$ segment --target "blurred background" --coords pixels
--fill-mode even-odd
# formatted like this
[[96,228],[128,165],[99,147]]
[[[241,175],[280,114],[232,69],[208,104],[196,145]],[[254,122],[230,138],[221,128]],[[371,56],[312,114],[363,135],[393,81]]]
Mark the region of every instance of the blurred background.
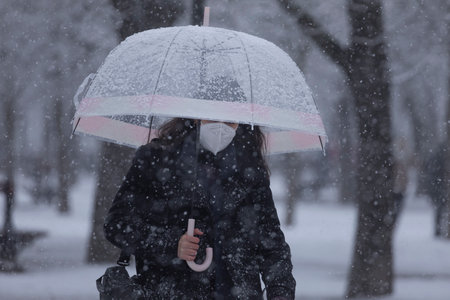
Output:
[[450,0],[373,0],[249,0],[245,1],[229,0],[77,0],[1,0],[0,9],[0,195],[0,299],[93,299],[97,297],[94,281],[118,257],[117,249],[104,240],[102,233],[103,218],[131,161],[134,149],[109,144],[87,137],[71,136],[74,107],[72,99],[78,87],[87,75],[96,71],[108,53],[121,41],[134,33],[152,28],[193,24],[201,25],[204,5],[212,7],[210,25],[245,32],[271,41],[287,52],[303,71],[325,124],[329,139],[325,151],[275,155],[268,158],[272,174],[272,188],[280,219],[292,252],[299,299],[335,299],[380,296],[397,299],[450,299],[450,285],[450,158],[448,148],[450,137],[449,87],[450,83]]

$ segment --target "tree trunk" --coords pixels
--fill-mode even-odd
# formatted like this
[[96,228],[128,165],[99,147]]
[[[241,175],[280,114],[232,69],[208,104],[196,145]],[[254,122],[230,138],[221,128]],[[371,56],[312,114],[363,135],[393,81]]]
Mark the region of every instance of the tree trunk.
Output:
[[445,237],[450,240],[450,145],[450,83],[450,22],[450,3],[447,2],[447,40],[447,47],[448,51],[447,60],[447,95],[448,99],[447,104],[446,142],[444,144],[445,148],[444,155],[446,155],[444,171],[443,185],[445,189],[445,195],[446,209],[444,227],[445,225]]
[[6,144],[5,146],[6,154],[5,175],[8,181],[14,186],[14,180],[15,158],[14,144],[15,142],[15,110],[14,99],[7,95],[4,104],[4,116],[6,131]]
[[15,134],[15,109],[14,100],[8,97],[4,103],[4,115],[6,131],[6,135],[7,135],[5,148],[6,152],[6,156],[5,173],[6,179],[4,183],[5,207],[4,225],[3,229],[4,233],[8,233],[13,231],[14,225],[12,215],[14,204],[15,176],[14,172],[15,166],[15,154],[14,150]]
[[[52,170],[54,167],[54,160],[52,159],[54,154],[49,148],[54,148],[52,145],[52,136],[54,132],[52,124],[54,121],[50,119],[44,117],[44,128],[43,137],[44,145],[47,145],[48,148],[40,155],[41,157],[39,164],[39,170],[36,175],[38,177],[36,180],[37,189],[36,194],[36,198],[34,200],[36,204],[39,203],[51,204],[55,198],[55,188],[52,182]],[[46,107],[47,111],[51,109],[50,107]]]
[[390,86],[385,45],[383,41],[383,24],[381,0],[352,0],[349,8],[349,12],[352,26],[352,50],[350,56],[350,68],[348,72],[349,84],[355,100],[358,118],[359,143],[358,188],[357,193],[359,201],[358,214],[358,225],[352,262],[347,290],[347,297],[369,297],[390,294],[393,290],[393,268],[392,239],[399,206],[397,202],[401,201],[401,197],[393,193],[393,158],[391,144],[391,124],[389,100],[390,96]]
[[110,261],[118,256],[118,250],[111,245],[104,237],[103,230],[104,219],[119,187],[126,173],[130,166],[133,150],[125,147],[109,143],[103,143],[100,156],[100,162],[98,172],[97,188],[95,196],[94,209],[92,219],[94,220],[90,239],[89,243],[87,260],[91,263],[98,263]]
[[18,98],[18,94],[14,92],[14,85],[8,85],[11,81],[7,81],[5,86],[10,89],[11,95],[5,94],[3,110],[4,108],[4,115],[6,134],[6,143],[5,147],[6,153],[6,160],[4,168],[6,180],[4,184],[5,206],[4,227],[3,229],[6,234],[13,232],[14,228],[13,216],[15,184],[15,177],[16,159],[14,143],[15,143],[16,127],[16,113],[15,102]]
[[200,26],[203,25],[204,5],[205,0],[193,0],[192,16],[191,20],[191,24]]
[[286,161],[285,166],[285,175],[287,179],[288,191],[286,202],[286,217],[285,222],[288,227],[294,224],[295,207],[299,199],[300,201],[301,191],[302,189],[300,180],[299,179],[299,174],[301,174],[301,169],[300,160],[298,155],[293,153],[285,154],[284,160]]
[[[92,227],[86,261],[90,263],[113,261],[118,258],[118,250],[104,238],[103,229],[104,219],[124,176],[129,168],[134,150],[126,147],[107,143],[103,143],[100,158],[101,162],[98,170],[97,187],[95,196]],[[182,11],[183,6],[181,2],[173,1],[141,1],[111,0],[112,4],[120,13],[123,21],[121,26],[118,30],[118,34],[122,40],[133,34],[147,29],[171,26]]]
[[63,102],[61,98],[57,98],[55,102],[55,117],[54,121],[55,131],[58,140],[54,140],[57,154],[56,157],[57,178],[58,182],[57,189],[57,202],[58,211],[63,214],[67,214],[70,210],[69,201],[69,191],[70,165],[67,163],[68,159],[68,147],[70,147],[70,141],[67,134],[65,134],[65,127],[62,123],[66,120],[63,116]]
[[351,129],[354,125],[354,113],[352,99],[344,98],[340,101],[341,103],[339,109],[339,122],[340,120],[339,129],[339,155],[338,159],[339,163],[339,198],[341,203],[357,203],[356,194],[356,178],[355,174],[356,162],[355,160],[356,156],[356,152],[354,149],[354,141],[353,132]]
[[390,99],[390,84],[383,32],[383,22],[381,0],[349,0],[349,13],[351,28],[351,43],[349,48],[345,49],[310,15],[292,0],[277,0],[285,10],[296,17],[299,25],[303,30],[330,59],[344,70],[355,102],[359,135],[357,178],[357,191],[359,218],[352,263],[347,290],[347,297],[368,297],[391,294],[393,287],[392,237],[401,197],[393,192],[393,158],[391,146]]

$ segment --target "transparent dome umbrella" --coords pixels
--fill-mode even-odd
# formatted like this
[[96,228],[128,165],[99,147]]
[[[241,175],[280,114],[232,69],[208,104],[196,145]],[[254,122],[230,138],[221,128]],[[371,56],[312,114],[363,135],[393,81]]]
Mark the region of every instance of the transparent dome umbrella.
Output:
[[[292,152],[304,150],[322,150],[327,139],[324,127],[310,91],[300,70],[295,63],[286,53],[269,41],[241,32],[211,27],[184,26],[148,30],[129,37],[119,45],[108,55],[96,74],[88,76],[79,88],[75,97],[76,111],[73,122],[73,133],[97,137],[112,142],[136,147],[145,144],[158,135],[158,129],[166,120],[176,117],[213,120],[261,126],[266,137],[268,154]],[[195,271],[203,271],[210,265],[212,258],[212,248],[207,248],[205,263],[186,262]],[[195,221],[191,218],[188,223],[188,234],[193,235]]]
[[324,127],[310,91],[300,70],[292,59],[282,50],[271,42],[245,33],[212,27],[185,26],[155,29],[141,32],[126,39],[109,54],[96,74],[88,76],[80,87],[75,98],[76,111],[73,122],[73,133],[93,136],[112,142],[136,147],[145,144],[158,135],[158,127],[170,118],[178,117],[216,120],[261,126],[266,136],[268,154],[322,149],[327,139]]

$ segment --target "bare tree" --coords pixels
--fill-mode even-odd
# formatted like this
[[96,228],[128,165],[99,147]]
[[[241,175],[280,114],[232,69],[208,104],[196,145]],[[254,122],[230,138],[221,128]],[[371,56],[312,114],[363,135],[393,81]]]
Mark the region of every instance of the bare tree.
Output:
[[[54,1],[43,0],[35,2],[39,3],[38,10],[35,14],[42,19],[47,19],[46,29],[41,29],[40,34],[46,34],[47,40],[51,42],[53,47],[46,45],[40,46],[44,49],[34,49],[34,55],[38,56],[39,50],[43,53],[39,59],[44,77],[47,83],[47,91],[41,97],[46,110],[46,115],[43,119],[45,130],[44,135],[47,143],[46,148],[40,155],[44,156],[41,172],[43,172],[42,176],[50,175],[48,171],[55,171],[57,209],[61,213],[70,213],[69,193],[71,185],[76,182],[76,168],[78,139],[70,139],[71,129],[70,122],[74,112],[72,101],[73,94],[76,89],[75,82],[80,79],[81,70],[86,71],[85,66],[99,58],[96,52],[101,49],[100,44],[105,43],[98,38],[104,30],[98,30],[100,26],[96,26],[92,33],[85,29],[93,25],[91,17],[94,13],[99,18],[107,16],[107,12],[98,13],[94,10],[100,6],[99,2],[83,1],[74,2],[66,0]],[[70,4],[71,10],[67,9]],[[70,22],[70,26],[65,25]]]
[[[449,148],[450,140],[450,122],[447,120],[447,137],[446,136],[447,141],[445,145],[446,158],[445,160],[445,175],[443,179],[444,180],[445,194],[446,208],[446,212],[444,220],[445,232],[445,237],[450,240],[450,146]],[[449,96],[448,94],[449,99],[447,103],[447,119],[450,120],[450,71],[449,71],[448,80],[448,84]],[[448,65],[449,63],[448,70],[450,69],[450,56],[448,59]],[[449,54],[450,52],[450,41],[449,43]]]
[[450,3],[448,0],[446,3],[446,12],[445,18],[446,30],[447,65],[447,95],[446,134],[446,142],[444,142],[444,152],[446,156],[445,160],[445,168],[443,181],[443,185],[445,189],[445,194],[444,195],[446,203],[446,212],[444,220],[445,232],[445,237],[450,240],[450,145],[450,81]]
[[290,153],[284,155],[282,165],[283,163],[283,171],[287,180],[287,187],[286,210],[285,223],[288,227],[294,224],[295,217],[295,210],[297,203],[301,196],[301,193],[303,189],[303,184],[300,180],[300,174],[302,173],[304,165],[301,164],[301,157],[296,153]]
[[[39,198],[45,198],[49,202],[55,198],[59,212],[66,213],[70,212],[69,193],[71,185],[76,182],[76,169],[73,164],[77,162],[78,146],[78,139],[69,139],[71,131],[70,121],[73,115],[72,97],[78,81],[90,63],[98,64],[98,57],[103,45],[107,48],[110,38],[104,38],[108,23],[101,19],[107,14],[106,9],[99,13],[94,7],[103,0],[94,2],[86,0],[74,2],[66,0],[54,1],[45,0],[33,1],[19,0],[17,1],[6,1],[7,18],[3,24],[10,27],[9,35],[1,40],[17,46],[10,51],[8,60],[13,68],[12,72],[2,72],[2,75],[12,74],[16,77],[14,81],[22,94],[14,103],[14,110],[21,118],[20,122],[16,122],[17,139],[15,143],[18,148],[7,152],[18,157],[17,161],[21,169],[21,173],[31,179],[25,186],[32,192],[31,196],[39,203]],[[20,16],[13,10],[20,7]],[[95,18],[90,17],[95,14]]]
[[[108,143],[103,143],[100,155],[100,163],[98,172],[97,187],[95,195],[92,230],[88,247],[87,262],[92,263],[112,261],[117,258],[118,252],[105,238],[103,232],[104,219],[109,208],[128,168],[129,168],[134,151],[126,147]],[[149,29],[172,25],[180,14],[183,12],[183,6],[180,1],[146,0],[148,1],[140,0],[131,1],[123,0],[110,0],[120,14],[122,21],[120,28],[118,28],[118,34],[121,40],[135,33]]]
[[[434,203],[436,212],[435,221],[435,236],[450,239],[450,164],[449,160],[450,156],[450,150],[449,146],[450,140],[450,36],[450,1],[438,1],[437,6],[427,5],[422,2],[420,4],[422,9],[428,9],[430,14],[434,17],[429,26],[431,27],[429,31],[435,34],[438,45],[445,49],[447,54],[447,68],[446,72],[447,80],[447,96],[446,114],[444,117],[444,124],[441,128],[447,133],[441,136],[439,143],[433,152],[433,166],[427,165],[425,168],[431,172],[431,178],[429,195],[431,196]],[[439,39],[440,35],[444,37]]]
[[[54,88],[53,95],[49,98],[52,100],[48,112],[51,118],[44,118],[45,125],[51,131],[46,133],[49,141],[48,146],[53,147],[53,151],[49,149],[45,155],[48,162],[52,162],[57,174],[56,178],[57,182],[56,189],[57,208],[59,212],[64,214],[70,212],[69,199],[69,191],[71,175],[73,170],[70,166],[70,152],[74,145],[73,140],[69,140],[70,130],[70,114],[65,114],[65,108],[70,105],[70,101],[65,101],[66,97],[63,89]],[[65,86],[62,80],[64,67],[63,58],[59,55],[55,55],[54,63],[55,67],[49,70],[46,77],[55,87]],[[59,25],[54,24],[54,31],[51,37],[56,40],[60,39]]]
[[390,90],[390,83],[383,30],[383,18],[381,0],[350,0],[348,4],[348,13],[351,29],[349,46],[345,48],[326,32],[313,16],[309,14],[293,1],[287,0],[278,0],[287,13],[297,19],[298,24],[302,29],[329,58],[341,68],[346,76],[346,80],[353,97],[356,110],[359,135],[359,145],[357,175],[357,195],[359,207],[358,225],[352,262],[347,290],[347,297],[368,297],[392,293],[393,281],[392,235],[398,212],[394,201],[393,188],[390,112],[389,108]]
[[[445,93],[448,82],[444,79],[449,76],[448,71],[442,64],[443,53],[448,58],[448,37],[449,23],[448,19],[449,4],[448,0],[437,0],[433,2],[417,1],[405,11],[405,5],[411,4],[406,0],[401,0],[393,2],[386,2],[389,13],[387,34],[391,42],[390,55],[393,64],[392,79],[396,103],[409,123],[410,133],[403,131],[397,138],[396,142],[403,140],[407,140],[411,158],[404,162],[417,169],[417,192],[428,195],[435,210],[435,236],[442,237],[446,235],[448,225],[446,219],[447,211],[446,182],[445,178],[447,174],[444,163],[448,141],[445,135],[446,119],[442,104],[449,95]],[[406,139],[405,135],[411,138]]]
[[0,5],[0,16],[2,20],[0,24],[0,94],[1,106],[0,115],[4,128],[4,144],[2,148],[5,152],[5,160],[2,164],[2,168],[5,176],[11,187],[8,192],[11,199],[14,192],[15,171],[17,170],[17,157],[15,145],[17,137],[17,120],[19,113],[19,101],[27,87],[27,81],[24,74],[21,74],[24,68],[29,68],[31,64],[30,58],[20,49],[26,42],[29,37],[24,30],[24,25],[18,21],[24,14],[27,8],[27,3],[23,1],[3,1]]

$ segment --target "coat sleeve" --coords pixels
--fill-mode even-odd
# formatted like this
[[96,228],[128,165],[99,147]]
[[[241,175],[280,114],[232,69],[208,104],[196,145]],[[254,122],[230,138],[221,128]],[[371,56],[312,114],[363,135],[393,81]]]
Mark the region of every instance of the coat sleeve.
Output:
[[268,299],[272,299],[276,297],[284,297],[287,299],[295,299],[295,287],[296,283],[292,273],[292,266],[290,249],[280,228],[280,224],[274,204],[270,187],[269,179],[264,179],[264,183],[258,185],[256,192],[256,199],[255,203],[261,212],[260,216],[259,225],[260,242],[259,243],[259,252],[261,259],[260,268],[263,280],[267,290]]
[[104,232],[107,239],[113,244],[130,254],[137,255],[144,252],[146,256],[153,256],[163,265],[167,265],[173,262],[177,257],[177,252],[178,240],[180,236],[179,232],[173,227],[166,225],[167,220],[164,214],[164,204],[158,194],[158,191],[154,188],[157,177],[152,169],[159,159],[155,152],[162,151],[146,145],[139,148],[136,153],[131,166],[122,184],[117,193],[105,220],[104,227]]

